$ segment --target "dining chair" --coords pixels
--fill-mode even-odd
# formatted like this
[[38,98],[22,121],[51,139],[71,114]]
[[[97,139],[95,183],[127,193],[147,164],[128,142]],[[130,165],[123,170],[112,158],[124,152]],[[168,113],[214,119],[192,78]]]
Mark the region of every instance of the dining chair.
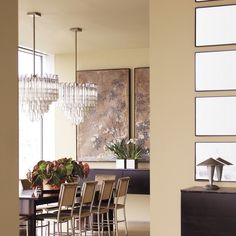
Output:
[[[106,226],[108,230],[108,235],[110,236],[110,224],[109,209],[113,191],[115,183],[115,179],[111,180],[103,180],[101,184],[101,187],[99,193],[98,204],[93,207],[92,214],[94,216],[96,216],[96,221],[93,221],[93,223],[92,227],[97,229],[98,233],[99,236],[101,235],[101,230],[102,232],[102,236],[104,233],[104,227]],[[106,216],[106,220],[104,220],[104,216]]]
[[20,179],[20,182],[23,190],[28,190],[32,189],[31,182],[27,179]]
[[[36,211],[37,209],[37,214],[41,213],[45,211],[46,212],[55,211],[57,209],[58,205],[57,203],[49,203],[51,204],[46,204],[38,205]],[[20,179],[20,182],[22,190],[33,190],[32,187],[32,186],[31,182],[27,179]]]
[[[92,226],[93,222],[92,215],[92,211],[94,200],[96,190],[97,182],[95,181],[87,181],[83,183],[81,191],[81,196],[79,204],[75,207],[73,214],[75,229],[76,234],[82,235],[82,232],[85,232],[85,236],[86,234],[87,229],[91,229],[91,233],[93,236],[93,230]],[[87,223],[87,218],[89,222]],[[82,226],[82,222],[83,224],[83,229]]]
[[19,234],[20,236],[24,235],[28,236],[29,232],[28,234],[28,222],[29,218],[27,216],[23,216],[19,215]]
[[[33,190],[32,187],[31,182],[27,179],[20,179],[20,183],[22,190]],[[46,229],[48,226],[48,224],[43,224],[43,222],[42,220],[38,220],[37,222],[36,220],[36,229],[40,229],[41,231],[41,235],[43,235],[43,229]],[[43,213],[44,210],[47,209],[48,205],[40,205],[36,207],[36,214],[40,214]],[[22,219],[25,219],[25,227],[28,227],[27,221],[28,222],[27,216],[21,216],[20,214],[20,222],[22,222]],[[24,224],[20,224],[20,229],[23,228],[24,228]],[[28,232],[27,230],[26,232]]]
[[98,184],[102,184],[102,181],[105,180],[116,180],[116,175],[112,175],[102,174],[96,174],[95,177],[95,181],[99,182],[98,183]]
[[[118,223],[124,222],[125,224],[125,235],[128,235],[128,230],[126,216],[126,212],[125,208],[126,202],[127,193],[130,179],[130,177],[122,177],[118,179],[114,196],[114,203],[111,203],[109,207],[113,212],[113,217],[112,222],[114,227],[113,228],[114,231],[116,236],[118,236]],[[118,210],[123,210],[123,219],[118,219]]]
[[[74,235],[74,223],[72,219],[73,216],[74,206],[75,201],[77,192],[78,184],[76,183],[63,183],[61,186],[59,196],[58,207],[57,211],[53,212],[45,213],[37,215],[36,214],[36,219],[39,220],[45,220],[49,222],[49,223],[53,223],[53,233],[55,236],[56,232],[55,227],[57,224],[57,232],[58,236],[63,234],[62,229],[62,225],[63,223],[67,223],[67,228],[66,235],[70,235]],[[71,234],[69,232],[69,226],[68,228],[69,221],[71,224]],[[48,236],[50,233],[50,227],[48,230]]]

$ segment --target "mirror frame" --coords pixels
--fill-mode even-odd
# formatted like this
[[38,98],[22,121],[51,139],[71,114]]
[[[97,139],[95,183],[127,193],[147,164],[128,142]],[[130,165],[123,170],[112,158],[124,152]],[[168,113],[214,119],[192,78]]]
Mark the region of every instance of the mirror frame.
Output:
[[207,0],[199,1],[195,0],[196,3],[209,2],[216,1],[220,1],[218,0]]

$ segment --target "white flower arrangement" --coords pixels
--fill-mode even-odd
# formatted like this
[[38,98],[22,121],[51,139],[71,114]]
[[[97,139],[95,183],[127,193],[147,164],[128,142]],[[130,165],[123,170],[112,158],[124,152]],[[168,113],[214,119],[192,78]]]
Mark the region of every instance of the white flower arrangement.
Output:
[[134,138],[132,138],[128,140],[124,139],[118,140],[107,145],[106,144],[107,149],[108,149],[114,153],[116,158],[119,159],[140,159],[142,154],[144,154],[146,151],[141,144],[138,144],[138,140]]

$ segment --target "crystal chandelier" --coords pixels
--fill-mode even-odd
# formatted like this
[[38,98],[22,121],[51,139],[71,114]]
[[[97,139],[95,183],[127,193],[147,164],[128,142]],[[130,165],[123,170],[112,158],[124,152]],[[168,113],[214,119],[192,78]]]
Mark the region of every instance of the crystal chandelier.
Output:
[[59,94],[58,90],[59,84],[58,77],[55,75],[43,75],[43,76],[35,74],[35,16],[40,17],[42,13],[36,12],[31,12],[27,14],[33,17],[33,74],[29,76],[30,75],[21,75],[19,79],[19,99],[21,110],[26,113],[31,121],[36,121],[41,119],[44,113],[48,113],[50,104],[58,99],[58,94]]
[[[73,124],[78,125],[85,120],[86,117],[89,112],[95,110],[96,106],[97,98],[97,87],[95,84],[91,83],[80,83],[74,82],[72,83],[60,83],[59,86],[59,105],[63,110],[65,115],[72,123]],[[80,28],[71,28],[71,30],[75,32],[75,79],[76,81],[77,71],[77,33],[82,31],[82,29]]]

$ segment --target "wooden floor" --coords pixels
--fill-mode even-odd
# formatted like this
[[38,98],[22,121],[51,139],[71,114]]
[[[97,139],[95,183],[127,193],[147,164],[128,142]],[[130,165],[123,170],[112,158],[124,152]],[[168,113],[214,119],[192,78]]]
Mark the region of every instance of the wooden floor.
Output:
[[[150,223],[148,222],[128,222],[128,236],[150,236]],[[119,231],[119,236],[124,236],[125,234],[124,227],[122,226],[120,226]]]

